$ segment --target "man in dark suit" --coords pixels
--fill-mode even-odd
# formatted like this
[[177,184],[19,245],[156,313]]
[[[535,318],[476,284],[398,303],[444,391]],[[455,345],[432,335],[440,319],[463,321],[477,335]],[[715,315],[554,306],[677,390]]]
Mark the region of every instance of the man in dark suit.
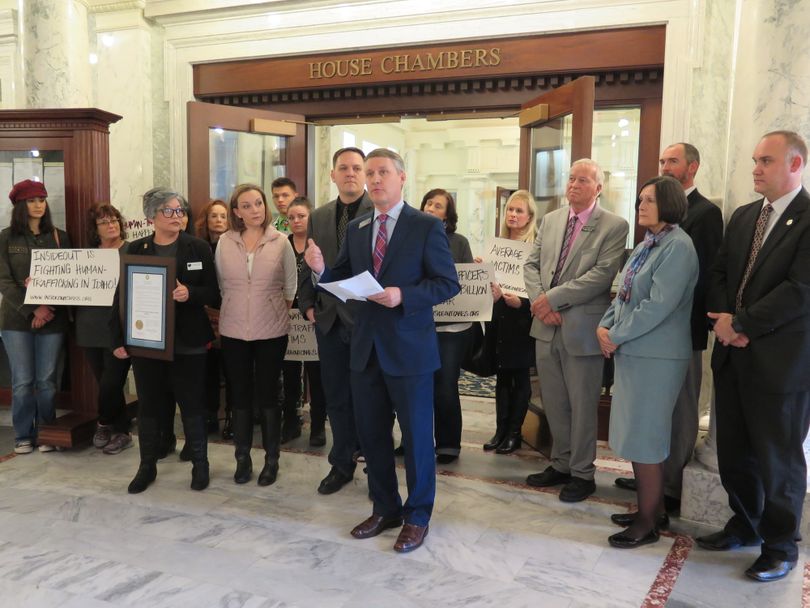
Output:
[[[692,356],[683,385],[677,398],[673,412],[669,457],[664,462],[664,492],[666,511],[679,511],[684,467],[692,458],[699,428],[699,402],[702,374],[703,351],[707,348],[709,325],[705,312],[710,269],[723,238],[723,223],[721,210],[698,191],[694,183],[695,177],[700,165],[700,155],[694,145],[680,142],[669,146],[662,153],[659,160],[660,174],[673,177],[681,183],[687,196],[688,214],[680,226],[691,238],[698,257],[699,273],[695,288],[691,320]],[[635,491],[635,480],[631,478],[616,478],[616,486]]]
[[[366,301],[352,301],[356,314],[351,339],[351,384],[358,435],[367,464],[370,494],[374,504],[373,514],[351,531],[359,539],[374,537],[386,529],[403,526],[393,549],[405,553],[419,547],[427,534],[435,496],[435,459],[433,437],[433,374],[440,364],[432,307],[458,294],[460,288],[444,227],[437,218],[412,209],[401,199],[405,180],[404,163],[399,155],[387,149],[377,149],[367,155],[365,167],[366,183],[375,212],[356,219],[348,225],[346,238],[332,268],[326,267],[321,250],[311,239],[305,255],[308,266],[324,281],[345,279],[369,271],[384,289]],[[408,498],[403,506],[398,490],[392,433],[395,413],[407,447],[405,458]]]
[[[321,373],[333,441],[329,456],[330,472],[319,484],[318,493],[331,495],[352,480],[355,468],[353,457],[358,445],[351,395],[350,379],[350,338],[353,321],[352,313],[348,306],[330,295],[315,289],[308,271],[301,273],[298,298],[300,310],[314,323],[321,364]],[[356,217],[368,213],[373,207],[364,188],[364,154],[359,148],[341,148],[333,156],[332,180],[337,186],[339,197],[311,213],[308,228],[309,237],[319,244],[326,265],[334,264],[346,234],[348,223]]]
[[766,133],[754,150],[754,189],[765,198],[735,210],[712,270],[708,300],[708,316],[713,319],[716,338],[712,361],[715,382],[718,459],[720,474],[733,514],[722,531],[696,539],[700,547],[711,550],[726,550],[761,542],[761,555],[744,574],[760,582],[782,579],[798,563],[797,539],[806,487],[806,464],[802,447],[810,422],[810,219],[810,196],[800,182],[807,159],[807,146],[801,136],[788,130]]

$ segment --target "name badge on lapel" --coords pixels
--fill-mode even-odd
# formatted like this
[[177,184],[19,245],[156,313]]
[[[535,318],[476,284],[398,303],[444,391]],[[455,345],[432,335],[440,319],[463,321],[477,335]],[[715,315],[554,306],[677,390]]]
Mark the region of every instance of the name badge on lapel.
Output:
[[363,228],[371,223],[371,218],[361,221],[358,227],[361,228]]
[[202,270],[202,263],[201,261],[197,261],[195,262],[188,262],[187,265],[187,270],[191,271],[192,270]]
[[586,233],[593,232],[594,230],[594,226],[586,225],[585,225],[581,228],[581,232]]

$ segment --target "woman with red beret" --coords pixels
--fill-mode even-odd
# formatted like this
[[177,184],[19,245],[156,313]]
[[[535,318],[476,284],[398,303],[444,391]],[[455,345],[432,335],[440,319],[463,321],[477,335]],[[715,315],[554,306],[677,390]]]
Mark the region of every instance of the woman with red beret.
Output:
[[[14,185],[9,195],[13,206],[10,226],[0,233],[0,292],[2,299],[0,306],[0,329],[11,369],[12,395],[12,419],[15,435],[15,454],[26,454],[32,452],[37,440],[38,425],[54,422],[55,417],[55,397],[57,389],[57,363],[68,326],[67,308],[63,307],[24,304],[30,269],[32,249],[55,248],[70,248],[71,244],[67,233],[53,226],[44,183],[32,180],[24,180]],[[46,452],[53,451],[55,446],[40,444],[39,451]]]

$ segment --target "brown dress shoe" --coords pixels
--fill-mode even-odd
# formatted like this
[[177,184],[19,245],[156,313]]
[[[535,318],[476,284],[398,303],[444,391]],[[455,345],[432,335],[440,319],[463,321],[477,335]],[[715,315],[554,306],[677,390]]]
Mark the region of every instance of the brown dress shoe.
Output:
[[406,553],[414,550],[421,546],[428,533],[429,526],[419,526],[405,523],[394,545],[394,550],[400,553]]
[[401,517],[388,518],[375,514],[373,514],[350,531],[352,536],[357,539],[364,539],[374,537],[386,530],[402,526],[403,521]]

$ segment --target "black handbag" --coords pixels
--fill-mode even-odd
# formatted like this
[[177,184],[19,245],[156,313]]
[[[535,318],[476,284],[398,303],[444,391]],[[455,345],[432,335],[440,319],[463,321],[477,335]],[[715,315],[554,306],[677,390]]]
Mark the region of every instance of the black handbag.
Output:
[[[497,370],[496,357],[496,331],[493,323],[489,322],[483,323],[473,323],[471,330],[473,335],[468,352],[462,362],[461,367],[466,371],[481,377],[489,377],[495,374]],[[486,330],[482,329],[483,324]]]

